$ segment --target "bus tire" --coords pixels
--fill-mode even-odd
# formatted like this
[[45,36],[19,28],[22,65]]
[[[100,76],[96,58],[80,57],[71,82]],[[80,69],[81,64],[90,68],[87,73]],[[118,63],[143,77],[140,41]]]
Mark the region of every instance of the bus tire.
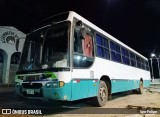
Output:
[[143,94],[143,81],[140,81],[139,86],[139,88],[137,89],[132,90],[132,93],[135,94]]
[[95,100],[95,105],[100,107],[105,105],[108,100],[109,96],[108,98],[108,87],[106,83],[104,81],[100,80],[98,91],[98,94],[96,98],[95,96],[94,102]]
[[143,94],[143,81],[141,79],[139,86],[138,92],[139,94]]

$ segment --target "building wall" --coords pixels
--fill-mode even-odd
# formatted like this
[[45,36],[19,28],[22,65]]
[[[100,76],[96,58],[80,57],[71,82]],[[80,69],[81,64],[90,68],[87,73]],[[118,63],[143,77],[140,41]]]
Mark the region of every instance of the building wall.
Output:
[[3,71],[3,63],[0,63],[0,82],[2,82],[2,77],[3,73],[2,75]]
[[18,67],[19,66],[15,64],[11,64],[10,66],[9,79],[9,84],[10,84],[14,83],[15,79],[16,72]]
[[22,52],[23,46],[25,39],[26,35],[22,32],[13,27],[9,26],[0,26],[0,53],[1,53],[3,57],[3,61],[0,62],[0,83],[8,84],[13,83],[14,83],[16,70],[17,70],[18,62],[15,62],[13,61],[15,57],[14,55],[19,54],[19,57],[21,52]]

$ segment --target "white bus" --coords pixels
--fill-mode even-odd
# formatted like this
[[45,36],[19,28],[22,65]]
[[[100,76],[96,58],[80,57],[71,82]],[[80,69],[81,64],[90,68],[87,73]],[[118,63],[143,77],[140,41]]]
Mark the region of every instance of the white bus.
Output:
[[104,31],[73,11],[69,11],[71,12],[62,13],[46,19],[39,23],[27,36],[24,46],[20,62],[15,81],[16,91],[18,95],[23,96],[30,98],[41,98],[57,100],[73,101],[76,100],[93,97],[94,103],[98,106],[104,106],[112,93],[121,92],[129,90],[138,89],[141,94],[143,91],[143,87],[149,86],[151,81],[148,60],[143,56],[123,43]]

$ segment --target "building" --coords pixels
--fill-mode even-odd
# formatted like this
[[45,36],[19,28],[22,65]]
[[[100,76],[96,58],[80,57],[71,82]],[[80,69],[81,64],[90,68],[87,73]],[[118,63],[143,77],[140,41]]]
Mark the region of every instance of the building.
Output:
[[20,58],[21,53],[25,39],[26,35],[22,32],[11,26],[0,26],[0,84],[12,84],[14,83],[15,75],[16,71],[18,67],[18,65]]

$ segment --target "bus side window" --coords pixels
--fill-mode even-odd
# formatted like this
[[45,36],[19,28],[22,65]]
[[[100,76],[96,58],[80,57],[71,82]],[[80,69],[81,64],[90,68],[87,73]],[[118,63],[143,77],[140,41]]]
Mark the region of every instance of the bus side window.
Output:
[[94,54],[93,35],[92,30],[85,25],[82,26],[82,22],[81,21],[77,21],[74,29],[74,67],[79,68],[83,68],[90,67],[93,63],[94,57],[93,59]]
[[80,54],[83,54],[82,45],[82,40],[84,39],[81,34],[82,24],[79,20],[77,23],[76,21],[76,25],[74,31],[74,52],[76,52]]
[[83,50],[84,55],[88,57],[93,57],[93,39],[92,35],[91,35],[87,33],[86,34],[84,40],[82,40],[82,44]]
[[74,31],[74,52],[76,52],[85,56],[89,57],[93,57],[93,49],[94,51],[93,46],[93,38],[92,34],[88,29],[87,31],[86,27],[82,27],[82,24],[79,20],[76,24]]

